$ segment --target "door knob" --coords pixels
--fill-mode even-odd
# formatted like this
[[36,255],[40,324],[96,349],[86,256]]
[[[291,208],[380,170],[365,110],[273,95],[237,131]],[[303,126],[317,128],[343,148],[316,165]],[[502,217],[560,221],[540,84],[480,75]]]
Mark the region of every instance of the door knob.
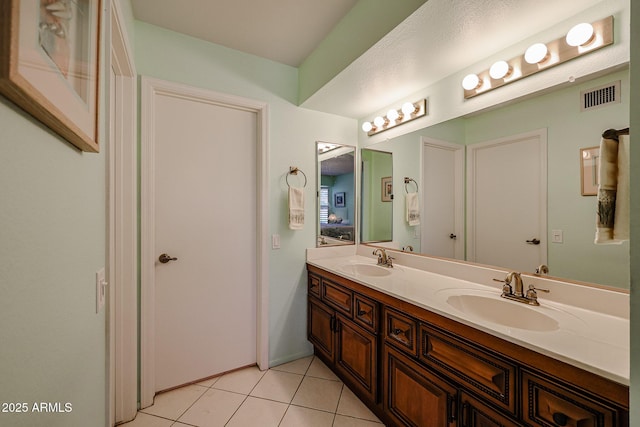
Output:
[[170,261],[176,261],[177,259],[176,257],[172,257],[165,253],[164,253],[160,255],[158,259],[160,263],[167,263]]
[[540,244],[540,240],[536,238],[535,238],[531,240],[526,240],[526,243],[535,245],[539,245]]
[[455,240],[457,237],[455,234],[451,233],[449,236],[449,238]]

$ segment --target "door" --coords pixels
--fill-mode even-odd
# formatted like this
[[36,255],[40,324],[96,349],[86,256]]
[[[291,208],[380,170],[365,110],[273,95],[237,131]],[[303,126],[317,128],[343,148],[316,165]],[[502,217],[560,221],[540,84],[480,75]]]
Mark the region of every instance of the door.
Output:
[[513,270],[532,272],[541,264],[546,264],[547,259],[546,224],[547,211],[546,162],[546,129],[468,146],[468,240],[467,254],[468,260],[484,264],[500,266]]
[[153,128],[154,138],[155,240],[155,391],[164,390],[237,368],[256,363],[256,141],[257,124],[255,112],[193,98],[167,95],[155,97]]
[[464,208],[464,146],[450,143],[423,138],[423,152],[422,203],[424,207],[421,224],[421,253],[449,258],[464,259],[464,226],[463,222]]

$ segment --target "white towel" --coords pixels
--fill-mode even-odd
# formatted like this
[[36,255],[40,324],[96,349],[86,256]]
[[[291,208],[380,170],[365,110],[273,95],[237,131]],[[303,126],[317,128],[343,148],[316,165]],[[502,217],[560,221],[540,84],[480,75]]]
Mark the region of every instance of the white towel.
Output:
[[304,225],[304,188],[299,188],[289,187],[288,197],[289,205],[289,228],[292,230],[299,230],[303,229]]
[[417,192],[413,193],[406,193],[406,220],[410,226],[415,226],[420,225],[420,219],[419,200],[418,193]]
[[602,138],[600,146],[599,171],[599,182],[597,200],[597,210],[595,244],[620,244],[624,241],[629,239],[629,136],[621,135],[618,140]]

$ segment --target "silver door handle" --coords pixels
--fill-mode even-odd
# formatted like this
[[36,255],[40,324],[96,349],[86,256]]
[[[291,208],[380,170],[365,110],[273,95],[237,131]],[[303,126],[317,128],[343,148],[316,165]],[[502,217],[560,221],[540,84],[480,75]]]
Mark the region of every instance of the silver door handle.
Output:
[[158,259],[160,263],[167,263],[170,261],[175,261],[179,260],[175,257],[172,257],[165,253],[164,253],[160,255]]

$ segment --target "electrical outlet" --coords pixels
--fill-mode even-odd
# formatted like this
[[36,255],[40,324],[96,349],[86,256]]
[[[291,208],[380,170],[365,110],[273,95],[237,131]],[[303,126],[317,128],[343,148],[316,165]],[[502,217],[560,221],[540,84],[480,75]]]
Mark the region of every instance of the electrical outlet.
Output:
[[102,307],[104,306],[105,302],[106,288],[107,284],[105,276],[105,270],[106,269],[102,268],[96,272],[96,313],[99,313]]

